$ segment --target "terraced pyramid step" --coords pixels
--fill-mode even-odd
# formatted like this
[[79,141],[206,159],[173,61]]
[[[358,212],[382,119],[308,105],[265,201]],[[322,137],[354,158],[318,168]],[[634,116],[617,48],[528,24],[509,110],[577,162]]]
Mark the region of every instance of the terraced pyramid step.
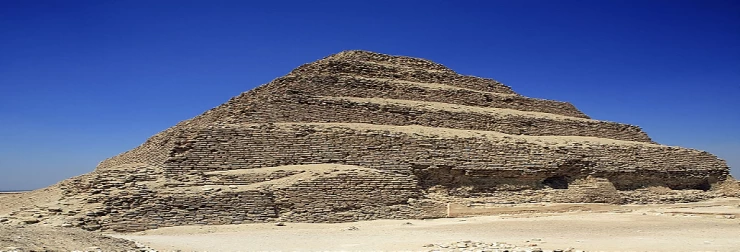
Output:
[[353,165],[411,175],[425,169],[444,169],[463,174],[472,181],[484,181],[478,187],[482,190],[540,188],[549,177],[567,176],[570,180],[590,175],[609,179],[620,190],[652,186],[664,186],[677,189],[696,188],[722,180],[727,176],[726,165],[711,154],[695,150],[644,143],[588,137],[517,136],[494,132],[414,126],[395,126],[343,123],[288,124],[246,124],[224,125],[189,130],[184,138],[176,142],[179,151],[163,164],[164,171],[172,178],[193,171],[209,172],[300,164],[329,163]]
[[425,64],[432,67],[424,67],[424,63],[410,64],[393,64],[394,61],[408,61],[409,57],[395,57],[397,60],[373,61],[366,61],[367,57],[354,58],[358,54],[364,56],[364,52],[348,52],[347,54],[341,53],[334,55],[312,63],[303,65],[292,71],[289,75],[320,74],[343,75],[349,75],[368,78],[387,78],[397,80],[426,83],[436,83],[487,92],[507,94],[516,94],[507,86],[494,80],[471,76],[460,75],[445,67],[441,67],[437,64]]
[[208,172],[204,173],[206,180],[202,183],[205,185],[252,185],[268,181],[278,180],[289,177],[295,177],[294,175],[302,174],[306,172],[304,166],[282,166],[280,167],[274,167],[254,169],[241,169],[224,171]]
[[330,55],[319,61],[331,59],[342,61],[361,61],[387,65],[397,67],[401,67],[419,69],[430,71],[447,72],[454,72],[453,70],[441,64],[425,59],[412,57],[402,57],[389,55],[367,51],[359,50],[349,50]]
[[451,103],[470,106],[503,108],[557,114],[568,116],[589,118],[570,103],[548,100],[531,98],[513,94],[504,94],[480,91],[433,83],[412,82],[381,78],[365,78],[353,76],[334,75],[332,76],[312,76],[305,78],[297,78],[288,89],[294,92],[300,92],[312,95],[323,96],[343,96],[367,98],[380,98]]
[[[647,135],[635,126],[592,120],[569,103],[524,97],[515,93],[507,86],[493,80],[460,75],[443,66],[427,60],[349,50],[300,67],[285,76],[233,98],[224,104],[154,135],[138,147],[101,162],[95,171],[60,183],[61,205],[74,209],[66,210],[73,225],[87,229],[135,231],[167,226],[199,224],[226,224],[273,221],[334,222],[389,218],[425,218],[446,216],[446,204],[466,195],[485,195],[517,201],[547,200],[566,195],[567,202],[625,202],[623,195],[644,197],[629,190],[661,186],[673,189],[701,189],[711,196],[710,189],[728,177],[729,168],[725,162],[707,152],[652,143]],[[692,193],[680,193],[688,200],[696,200]],[[596,187],[584,186],[583,181],[592,181]],[[526,189],[528,195],[516,195]],[[644,202],[640,198],[628,202]]]
[[[105,221],[95,223],[102,228],[122,232],[129,232],[164,227],[184,225],[217,225],[272,221],[313,222],[340,222],[350,220],[444,217],[444,205],[421,199],[422,193],[413,176],[397,174],[380,170],[340,164],[313,164],[262,168],[206,173],[205,177],[239,176],[249,174],[260,174],[270,176],[276,172],[287,172],[281,177],[258,182],[216,185],[198,185],[152,188],[157,190],[144,190],[122,186],[122,190],[111,190],[103,200],[104,208],[97,214],[106,215]],[[96,177],[109,177],[114,180],[121,179],[120,174],[111,174],[109,170],[96,171]],[[82,186],[97,183],[91,178],[79,180],[67,186]]]
[[226,120],[233,123],[266,123],[305,122],[366,123],[386,125],[415,125],[461,129],[492,131],[518,135],[533,135],[588,136],[630,141],[651,142],[650,138],[637,126],[536,112],[531,112],[508,109],[486,108],[444,103],[375,98],[339,97],[315,97],[300,95],[277,96],[268,102],[262,102],[251,106],[247,111],[229,110],[238,112],[229,116]]
[[431,83],[417,83],[384,79],[365,78],[337,75],[309,75],[305,76],[290,76],[279,78],[268,84],[234,98],[222,105],[206,113],[215,116],[219,114],[235,114],[249,109],[252,104],[278,99],[280,95],[289,94],[300,94],[312,96],[375,98],[448,103],[470,106],[513,109],[517,110],[548,113],[583,118],[589,118],[570,103],[532,98],[516,95],[510,95],[478,91]]

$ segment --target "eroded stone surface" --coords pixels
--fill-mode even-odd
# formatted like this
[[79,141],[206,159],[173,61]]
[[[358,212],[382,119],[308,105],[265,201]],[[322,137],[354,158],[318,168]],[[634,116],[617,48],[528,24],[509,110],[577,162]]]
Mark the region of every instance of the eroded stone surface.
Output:
[[135,231],[178,225],[236,224],[254,222],[338,222],[390,218],[435,218],[448,216],[449,203],[476,197],[497,204],[544,202],[640,203],[683,202],[736,195],[739,190],[736,182],[727,182],[728,168],[725,162],[706,152],[654,143],[639,127],[612,122],[592,120],[569,103],[524,97],[496,80],[460,75],[441,65],[427,60],[358,51],[347,51],[299,67],[283,77],[233,98],[224,104],[157,134],[135,149],[102,161],[94,172],[64,181],[58,185],[62,198],[57,205],[20,208],[0,219],[0,225],[32,225],[38,223],[92,230]]

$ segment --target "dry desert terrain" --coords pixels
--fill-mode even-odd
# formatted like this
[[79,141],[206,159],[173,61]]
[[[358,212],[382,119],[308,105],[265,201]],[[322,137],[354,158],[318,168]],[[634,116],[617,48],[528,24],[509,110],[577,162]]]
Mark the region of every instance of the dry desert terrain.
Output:
[[628,205],[624,206],[595,204],[553,204],[534,206],[511,207],[506,214],[422,220],[383,220],[330,224],[304,223],[284,223],[284,227],[271,223],[215,226],[187,226],[164,228],[129,234],[113,234],[112,236],[136,241],[161,251],[396,251],[486,251],[472,246],[478,244],[493,251],[504,244],[515,246],[511,251],[554,251],[558,250],[587,251],[740,251],[740,199],[717,199],[705,202],[664,205]]
[[[74,250],[85,251],[127,251],[149,249],[160,251],[498,251],[712,251],[740,251],[740,198],[720,198],[714,200],[691,203],[644,205],[574,204],[539,203],[535,204],[519,204],[502,207],[450,206],[450,214],[456,218],[416,220],[381,220],[328,224],[324,223],[258,223],[237,225],[185,226],[163,228],[134,233],[105,233],[58,227],[54,222],[27,224],[0,223],[0,251],[70,251]],[[53,199],[52,193],[41,190],[22,195],[0,194],[5,204],[1,210],[8,210],[8,206],[29,204],[25,199],[35,198],[36,202]]]

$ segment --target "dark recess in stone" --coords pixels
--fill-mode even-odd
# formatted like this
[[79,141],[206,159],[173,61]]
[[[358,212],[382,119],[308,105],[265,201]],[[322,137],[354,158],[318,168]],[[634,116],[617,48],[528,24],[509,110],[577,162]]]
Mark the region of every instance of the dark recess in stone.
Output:
[[568,189],[568,182],[569,178],[566,176],[553,176],[545,179],[542,183],[544,186],[549,187],[555,189]]

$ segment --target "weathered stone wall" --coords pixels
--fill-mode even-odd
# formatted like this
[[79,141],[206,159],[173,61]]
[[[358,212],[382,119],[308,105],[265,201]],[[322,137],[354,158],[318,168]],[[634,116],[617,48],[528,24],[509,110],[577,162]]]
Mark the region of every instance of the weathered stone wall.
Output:
[[492,190],[499,189],[538,188],[547,177],[564,176],[574,179],[590,175],[609,179],[619,189],[630,189],[648,186],[665,186],[676,189],[695,188],[724,179],[727,174],[726,164],[709,153],[686,149],[649,144],[587,144],[576,142],[568,144],[545,144],[536,139],[529,140],[507,137],[496,139],[487,139],[479,137],[436,137],[394,131],[392,126],[385,130],[363,130],[339,127],[328,129],[322,126],[299,125],[289,126],[263,125],[225,126],[199,130],[192,139],[182,139],[179,143],[182,153],[166,162],[164,169],[172,178],[195,171],[214,171],[302,164],[334,163],[353,165],[411,175],[417,170],[439,167],[449,167],[453,170],[460,170],[474,182]]
[[605,138],[630,141],[653,142],[639,127],[619,123],[590,120],[580,118],[560,119],[555,119],[518,114],[495,115],[491,113],[459,112],[399,105],[362,102],[338,99],[331,99],[298,95],[284,95],[256,105],[245,111],[237,111],[227,120],[233,123],[254,123],[315,122],[364,123],[387,125],[417,125],[458,129],[493,131],[517,135],[526,135],[545,136],[549,135],[570,136],[584,136]]
[[619,193],[613,184],[606,179],[590,177],[583,178],[573,181],[568,187],[566,192],[560,197],[556,197],[552,200],[555,202],[568,203],[580,203],[584,202],[595,203],[606,203],[615,204],[622,203],[623,200]]
[[[424,218],[445,216],[444,201],[436,201],[435,191],[446,191],[452,196],[491,195],[505,201],[624,202],[626,190],[658,186],[676,189],[707,189],[728,176],[728,168],[725,162],[706,152],[652,144],[650,138],[636,126],[592,120],[569,103],[523,97],[495,80],[460,75],[443,66],[427,60],[349,50],[297,68],[288,75],[233,98],[224,104],[157,134],[137,148],[101,162],[95,172],[60,183],[70,207],[81,206],[78,210],[67,211],[75,226],[91,229],[135,231],[168,226],[203,224],[230,224],[271,221],[336,222],[386,218]],[[326,164],[345,167],[318,167]],[[502,109],[519,110],[499,113]],[[568,195],[554,200],[553,196]]]
[[109,206],[110,212],[101,213],[105,218],[100,221],[100,228],[123,232],[138,231],[170,226],[189,225],[208,225],[237,224],[251,222],[270,221],[278,217],[273,198],[268,192],[256,190],[242,191],[224,191],[214,192],[185,193],[181,192],[153,192],[145,194],[128,194],[124,191],[118,191],[118,194],[109,196],[103,204]]
[[153,136],[141,145],[133,149],[110,158],[106,159],[99,163],[96,169],[107,169],[121,165],[129,164],[142,163],[149,164],[155,166],[161,165],[166,160],[170,157],[170,152],[173,151],[174,145],[171,139],[176,138],[175,134],[183,133],[183,131],[171,128]]
[[454,72],[454,71],[441,64],[436,63],[429,60],[411,57],[401,57],[365,51],[353,50],[349,51],[345,51],[325,57],[323,60],[331,59],[332,60],[339,60],[364,61],[410,68],[424,69],[434,71],[439,71]]
[[283,170],[278,170],[268,173],[258,173],[236,174],[225,174],[217,172],[208,173],[204,174],[205,176],[201,182],[196,184],[203,185],[207,184],[214,185],[247,185],[267,181],[278,179],[302,173],[305,171]]
[[[422,92],[416,92],[409,90],[394,90],[392,85],[379,88],[380,93],[374,93],[372,88],[366,87],[337,90],[331,87],[318,87],[310,82],[280,79],[272,86],[264,86],[234,98],[228,102],[195,118],[183,122],[150,138],[141,146],[103,161],[98,166],[99,170],[123,164],[136,163],[160,164],[166,159],[172,149],[172,140],[183,132],[175,129],[201,126],[220,121],[229,123],[249,121],[241,118],[256,119],[252,122],[270,122],[272,116],[276,122],[288,122],[288,118],[304,119],[308,122],[317,122],[314,118],[319,119],[318,122],[340,122],[344,119],[353,122],[352,118],[357,118],[356,114],[341,115],[342,110],[336,110],[336,114],[325,114],[331,112],[314,106],[310,109],[292,106],[275,107],[273,102],[283,102],[279,92],[284,92],[286,84],[290,83],[291,88],[304,88],[300,93],[305,93],[332,96],[344,95],[358,97],[371,97],[378,96],[386,98],[439,102],[450,102],[467,105],[494,105],[501,108],[513,108],[525,111],[551,112],[556,109],[561,114],[579,113],[571,116],[583,117],[581,113],[569,104],[545,100],[540,100],[517,96],[511,97],[516,102],[508,103],[489,103],[485,97],[466,96],[465,91],[461,94],[447,90],[429,90],[433,92],[439,91],[446,94],[433,93],[426,95]],[[383,111],[360,111],[373,114],[361,119],[379,122],[388,122],[393,125],[403,125],[417,123],[422,125],[470,129],[494,128],[506,133],[537,135],[560,131],[564,135],[597,136],[624,140],[651,141],[638,127],[621,125],[615,123],[606,127],[593,127],[592,123],[588,129],[574,128],[578,126],[571,124],[550,124],[542,120],[514,120],[508,123],[501,123],[500,119],[489,120],[485,117],[478,119],[475,114],[424,113],[413,119],[409,118],[401,120],[398,114],[379,114]],[[470,123],[451,121],[450,117],[470,118]],[[329,81],[322,84],[326,86],[337,80],[335,77],[325,76]],[[274,106],[264,110],[260,107]],[[297,96],[287,94],[288,98]],[[316,114],[323,114],[320,119]]]
[[410,212],[408,208],[399,208],[395,211],[389,212],[378,211],[378,206],[407,205],[409,200],[421,197],[421,192],[414,177],[383,172],[350,170],[311,180],[298,182],[281,190],[276,190],[274,194],[278,208],[287,210],[281,210],[283,218],[301,222],[340,222],[376,219],[378,215],[382,218],[391,218],[398,216],[417,217],[419,212]]
[[[172,188],[148,179],[131,180],[131,174],[121,173],[114,169],[103,170],[64,184],[64,190],[70,195],[78,196],[85,195],[86,204],[97,204],[96,208],[87,210],[74,217],[75,225],[90,230],[100,229],[127,232],[181,225],[212,225],[275,221],[308,222],[342,222],[378,219],[444,217],[444,204],[421,199],[422,193],[414,176],[404,175],[357,167],[316,171],[310,166],[300,173],[283,173],[284,177],[262,177],[266,180],[250,183],[239,183],[226,186],[214,185],[213,176],[223,176],[218,174],[212,174],[204,181],[184,187]],[[296,179],[289,176],[302,173],[311,173]]]
[[161,165],[158,166],[149,164],[132,162],[103,169],[96,169],[96,172],[86,174],[66,180],[60,183],[60,186],[68,196],[74,196],[81,193],[89,196],[84,199],[89,203],[95,203],[103,201],[105,197],[109,197],[110,190],[114,189],[135,186],[162,179],[163,175]]
[[315,75],[311,76],[287,77],[274,81],[279,85],[281,81],[290,84],[283,87],[293,93],[300,93],[318,96],[345,97],[381,98],[420,101],[439,102],[472,106],[514,109],[524,111],[542,112],[575,117],[588,118],[585,114],[579,111],[571,104],[564,102],[538,99],[515,95],[501,95],[465,89],[438,89],[420,86],[400,84],[386,80],[360,79],[347,76]]
[[386,78],[416,82],[431,83],[435,83],[481,91],[506,94],[515,94],[510,87],[504,85],[494,80],[471,76],[460,75],[452,71],[437,71],[420,68],[401,67],[397,65],[383,64],[368,61],[346,60],[334,60],[329,58],[301,66],[291,72],[292,75],[315,74],[326,74],[337,75],[346,74],[363,77],[372,78]]

